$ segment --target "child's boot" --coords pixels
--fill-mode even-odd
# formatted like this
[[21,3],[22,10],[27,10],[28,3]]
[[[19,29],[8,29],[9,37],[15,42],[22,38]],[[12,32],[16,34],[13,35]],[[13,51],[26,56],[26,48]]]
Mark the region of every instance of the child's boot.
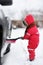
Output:
[[35,50],[31,49],[29,51],[29,60],[32,61],[35,59]]

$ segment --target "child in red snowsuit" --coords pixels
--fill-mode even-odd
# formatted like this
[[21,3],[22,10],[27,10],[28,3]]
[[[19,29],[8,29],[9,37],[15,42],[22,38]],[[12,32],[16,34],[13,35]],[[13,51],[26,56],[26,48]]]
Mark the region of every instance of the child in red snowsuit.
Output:
[[31,15],[27,15],[24,20],[24,22],[27,26],[23,39],[28,39],[29,40],[27,48],[28,48],[29,56],[29,60],[31,61],[35,59],[35,50],[38,46],[39,42],[39,33],[34,21],[34,17],[30,14]]

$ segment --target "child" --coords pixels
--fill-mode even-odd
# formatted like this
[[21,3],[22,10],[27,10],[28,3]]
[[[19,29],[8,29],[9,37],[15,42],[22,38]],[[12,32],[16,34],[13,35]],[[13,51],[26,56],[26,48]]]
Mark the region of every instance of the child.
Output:
[[34,21],[34,17],[30,14],[31,15],[27,15],[24,20],[23,23],[27,26],[23,39],[28,39],[29,40],[27,48],[28,48],[29,56],[29,60],[31,61],[35,59],[35,50],[38,46],[39,42],[39,33]]

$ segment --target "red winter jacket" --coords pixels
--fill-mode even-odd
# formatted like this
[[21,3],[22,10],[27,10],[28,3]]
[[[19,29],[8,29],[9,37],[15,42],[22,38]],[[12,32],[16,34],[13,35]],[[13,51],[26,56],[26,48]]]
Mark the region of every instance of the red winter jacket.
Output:
[[28,46],[28,48],[34,49],[37,48],[37,47],[39,43],[39,34],[38,30],[36,26],[34,26],[30,28],[27,28],[23,38],[26,39],[30,40],[29,41]]

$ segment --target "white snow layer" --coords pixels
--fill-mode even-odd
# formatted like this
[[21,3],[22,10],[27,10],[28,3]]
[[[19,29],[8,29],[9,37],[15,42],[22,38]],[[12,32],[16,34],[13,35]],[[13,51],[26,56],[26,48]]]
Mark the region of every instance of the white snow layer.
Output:
[[[31,61],[28,60],[28,54],[27,47],[28,41],[27,40],[23,40],[19,39],[14,43],[11,44],[11,51],[2,58],[3,62],[3,65],[43,65],[43,29],[39,29],[40,36],[40,40],[38,48],[36,50],[36,56],[35,60],[31,62]],[[14,38],[15,37],[16,39],[17,35],[19,37],[24,35],[24,33],[25,29],[15,29],[17,30],[12,30],[12,34],[11,37]]]

